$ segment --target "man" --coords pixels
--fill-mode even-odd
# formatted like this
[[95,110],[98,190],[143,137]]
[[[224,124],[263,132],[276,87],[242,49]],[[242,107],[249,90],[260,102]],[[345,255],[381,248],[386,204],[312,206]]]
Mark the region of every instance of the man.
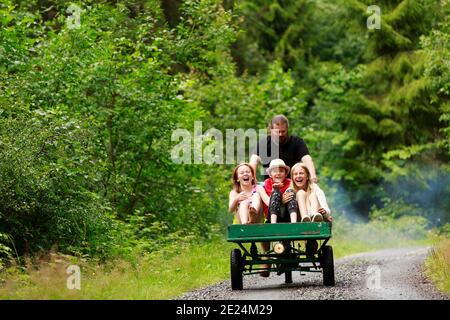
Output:
[[[250,159],[250,164],[257,173],[257,165],[261,163],[266,170],[269,167],[270,161],[276,158],[280,158],[291,168],[295,163],[300,162],[305,163],[309,170],[312,182],[316,183],[318,181],[313,161],[305,142],[300,138],[296,136],[289,136],[288,127],[288,119],[283,115],[278,115],[273,117],[269,125],[270,135],[261,139],[258,143]],[[268,179],[268,175],[265,174],[264,179]]]
[[[250,164],[253,168],[255,173],[257,172],[257,166],[261,163],[266,170],[270,166],[270,161],[276,158],[280,158],[291,168],[295,163],[302,162],[307,166],[310,173],[310,178],[313,183],[317,183],[318,179],[313,161],[305,142],[299,136],[289,135],[288,126],[289,126],[288,119],[283,115],[277,115],[272,118],[269,124],[270,135],[261,139],[258,143],[250,159]],[[310,255],[317,251],[317,241],[307,241],[307,254]],[[292,200],[294,196],[292,193],[284,193],[282,197],[282,203],[286,203]],[[269,251],[270,243],[265,243],[261,244],[264,251]],[[269,273],[262,271],[261,276],[265,277],[269,276]],[[264,169],[265,174],[264,179],[269,177]],[[319,212],[323,212],[323,208],[320,208]],[[265,265],[267,269],[271,265]]]

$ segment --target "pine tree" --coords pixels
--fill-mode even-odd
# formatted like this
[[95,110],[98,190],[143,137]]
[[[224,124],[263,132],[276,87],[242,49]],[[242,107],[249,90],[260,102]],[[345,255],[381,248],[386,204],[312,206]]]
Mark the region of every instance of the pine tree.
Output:
[[429,57],[421,48],[420,40],[422,35],[427,35],[443,18],[448,7],[443,3],[426,0],[405,0],[401,1],[380,1],[381,15],[381,29],[367,30],[366,21],[369,16],[367,10],[369,2],[356,1],[344,2],[352,19],[359,19],[362,33],[367,35],[367,46],[363,56],[365,63],[361,68],[349,71],[340,67],[330,68],[331,77],[322,79],[322,91],[316,104],[320,121],[334,111],[325,134],[332,138],[332,144],[324,149],[334,151],[324,157],[324,161],[337,161],[330,169],[330,174],[345,181],[345,186],[352,194],[352,198],[360,210],[368,212],[371,206],[382,195],[377,188],[384,182],[389,182],[393,185],[398,185],[401,177],[413,177],[421,169],[428,166],[437,166],[443,170],[449,159],[442,146],[446,138],[445,123],[445,103],[440,95],[440,103],[436,98],[436,87],[433,83],[433,77],[427,76],[426,69],[430,74]]

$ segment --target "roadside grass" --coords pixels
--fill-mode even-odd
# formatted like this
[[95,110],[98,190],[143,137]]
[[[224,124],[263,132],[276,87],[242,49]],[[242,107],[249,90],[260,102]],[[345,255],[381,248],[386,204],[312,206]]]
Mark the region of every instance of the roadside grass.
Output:
[[428,257],[425,262],[425,271],[426,275],[430,278],[438,290],[450,296],[450,239],[446,239],[433,249],[431,253]]
[[[228,275],[228,264],[231,245],[223,241],[215,241],[198,245],[188,244],[168,247],[157,252],[136,257],[132,263],[122,260],[118,260],[101,265],[83,261],[70,261],[59,254],[53,254],[50,259],[41,260],[25,268],[16,266],[7,269],[0,273],[0,299],[87,299],[91,300],[102,299],[169,299],[195,288],[226,279]],[[67,281],[70,275],[66,273],[67,267],[73,263],[81,267],[81,290],[67,288]]]
[[372,220],[368,223],[352,223],[345,219],[339,220],[333,223],[333,236],[329,242],[333,247],[334,255],[335,259],[345,256],[361,252],[372,251],[387,248],[415,246],[433,246],[440,242],[443,238],[439,236],[435,230],[427,230],[426,225],[426,220],[422,217],[410,216],[407,216],[396,219],[386,219]]
[[[131,262],[118,259],[105,264],[100,264],[54,253],[31,263],[27,263],[25,267],[13,266],[0,272],[0,299],[160,299],[172,299],[188,291],[221,281],[229,279],[229,267],[230,251],[238,246],[220,238],[206,242],[184,242],[174,243],[156,252],[144,254],[136,254]],[[335,220],[333,227],[333,237],[329,243],[333,246],[335,259],[352,254],[384,248],[419,245],[433,245],[443,240],[432,232],[419,227],[420,223],[412,218],[402,220],[390,221],[373,221],[367,224]],[[70,275],[66,273],[67,267],[75,264],[81,267],[81,289],[67,289],[67,282]],[[445,279],[446,274],[437,273]]]

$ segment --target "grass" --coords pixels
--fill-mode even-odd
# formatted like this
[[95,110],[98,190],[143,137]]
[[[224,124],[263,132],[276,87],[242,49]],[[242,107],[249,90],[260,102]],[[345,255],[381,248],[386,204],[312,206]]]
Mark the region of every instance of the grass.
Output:
[[199,287],[228,278],[228,264],[230,245],[221,241],[213,241],[213,242],[196,246],[188,245],[184,248],[180,247],[176,250],[162,250],[156,253],[136,257],[133,263],[121,260],[117,260],[105,265],[97,265],[81,261],[75,262],[81,268],[81,290],[69,290],[66,284],[69,276],[66,272],[67,267],[74,262],[67,259],[62,259],[63,255],[53,254],[49,261],[46,259],[37,261],[38,269],[30,264],[25,270],[16,266],[4,271],[0,277],[3,283],[0,289],[0,299],[170,299],[193,288]]
[[447,239],[434,248],[432,252],[427,259],[425,263],[425,271],[426,275],[430,278],[435,285],[437,289],[446,294],[450,295],[450,240]]
[[377,250],[385,248],[402,247],[422,245],[423,246],[433,246],[443,239],[437,236],[435,232],[426,229],[426,220],[421,217],[403,217],[398,219],[377,220],[373,220],[369,223],[352,223],[346,220],[338,221],[340,223],[335,223],[333,227],[333,237],[329,242],[333,246],[334,256],[337,258],[356,253]]
[[[102,265],[77,259],[73,257],[52,253],[44,257],[39,258],[33,263],[29,262],[26,267],[14,266],[0,272],[0,299],[170,299],[178,296],[185,292],[213,283],[229,279],[229,262],[230,252],[236,245],[228,243],[223,239],[217,239],[206,243],[196,243],[174,244],[157,252],[143,255],[136,255],[132,262],[121,260],[115,260]],[[354,224],[344,221],[336,221],[333,227],[333,237],[329,243],[333,246],[335,259],[351,254],[390,247],[416,245],[431,245],[437,241],[431,234],[418,226],[418,221],[408,219],[396,221],[376,221],[366,224]],[[81,290],[69,290],[66,285],[69,275],[65,272],[70,264],[80,265],[81,271]],[[443,269],[441,258],[437,258],[430,263],[432,273],[439,279],[448,279],[448,259],[447,269]],[[449,250],[447,245],[445,251],[447,260]]]

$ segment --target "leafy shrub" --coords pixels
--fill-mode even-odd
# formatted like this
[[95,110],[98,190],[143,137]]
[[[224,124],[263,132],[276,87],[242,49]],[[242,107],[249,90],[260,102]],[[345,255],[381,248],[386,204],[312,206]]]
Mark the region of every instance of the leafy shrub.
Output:
[[19,255],[49,249],[56,244],[60,250],[73,252],[76,246],[81,252],[105,252],[107,240],[112,221],[108,216],[108,208],[91,189],[96,173],[88,159],[88,131],[75,121],[68,121],[63,115],[34,113],[32,117],[0,118],[0,232],[9,236]]

